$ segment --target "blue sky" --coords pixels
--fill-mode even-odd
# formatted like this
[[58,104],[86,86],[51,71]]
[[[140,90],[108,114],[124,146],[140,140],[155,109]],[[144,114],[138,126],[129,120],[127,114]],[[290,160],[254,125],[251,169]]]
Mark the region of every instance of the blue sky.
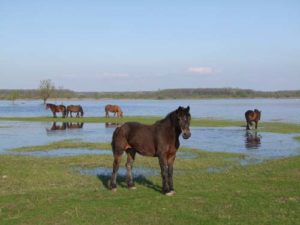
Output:
[[65,1],[61,0],[37,1],[0,0],[0,89],[29,88],[37,88],[41,79],[51,79],[56,86],[79,91],[130,91],[153,90],[172,88],[216,88],[221,87],[248,88],[258,90],[283,90],[300,89],[300,0],[268,1],[207,1],[180,1],[106,0]]

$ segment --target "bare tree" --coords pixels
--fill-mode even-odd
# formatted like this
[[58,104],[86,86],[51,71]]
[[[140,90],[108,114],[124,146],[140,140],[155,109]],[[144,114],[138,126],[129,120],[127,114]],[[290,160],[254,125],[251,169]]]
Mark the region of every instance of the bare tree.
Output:
[[39,88],[40,94],[40,96],[44,103],[45,104],[48,98],[53,94],[55,90],[55,86],[50,79],[46,79],[48,80],[42,80],[41,79]]

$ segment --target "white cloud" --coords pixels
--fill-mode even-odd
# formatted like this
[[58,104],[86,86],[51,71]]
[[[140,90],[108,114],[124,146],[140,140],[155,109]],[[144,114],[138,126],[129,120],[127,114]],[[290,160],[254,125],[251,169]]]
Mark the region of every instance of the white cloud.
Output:
[[205,75],[209,75],[217,73],[216,72],[213,68],[209,67],[190,67],[186,70],[190,73]]

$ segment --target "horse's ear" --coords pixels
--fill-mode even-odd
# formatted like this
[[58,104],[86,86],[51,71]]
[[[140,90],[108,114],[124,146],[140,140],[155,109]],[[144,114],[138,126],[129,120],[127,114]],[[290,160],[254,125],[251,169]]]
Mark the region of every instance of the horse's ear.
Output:
[[176,109],[177,112],[182,110],[184,108],[180,106],[179,106],[177,110]]
[[187,108],[186,108],[188,112],[190,111],[190,107],[188,105]]

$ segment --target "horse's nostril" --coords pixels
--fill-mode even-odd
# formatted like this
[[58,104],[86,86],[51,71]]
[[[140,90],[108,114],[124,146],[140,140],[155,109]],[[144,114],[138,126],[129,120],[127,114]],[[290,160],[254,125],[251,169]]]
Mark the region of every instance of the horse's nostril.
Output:
[[191,133],[189,132],[187,133],[183,133],[182,137],[185,139],[187,139],[191,137]]

